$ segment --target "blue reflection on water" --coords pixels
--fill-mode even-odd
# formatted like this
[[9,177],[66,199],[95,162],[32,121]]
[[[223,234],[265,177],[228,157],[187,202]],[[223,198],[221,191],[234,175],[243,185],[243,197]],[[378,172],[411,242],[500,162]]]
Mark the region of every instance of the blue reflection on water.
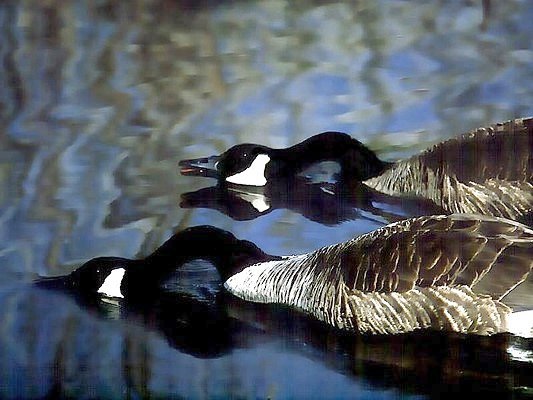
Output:
[[[387,223],[386,219],[368,212],[327,227],[288,208],[279,208],[253,220],[237,221],[214,209],[180,209],[180,195],[215,183],[178,175],[177,160],[219,153],[236,143],[253,142],[283,148],[323,130],[345,131],[374,148],[385,160],[411,155],[432,143],[479,126],[533,114],[532,6],[527,0],[504,4],[494,3],[484,30],[480,28],[483,13],[479,5],[381,1],[369,4],[339,3],[290,5],[286,2],[241,2],[187,10],[183,2],[152,1],[145,4],[76,1],[70,4],[5,3],[0,6],[0,186],[0,309],[1,397],[18,398],[60,393],[77,397],[134,397],[148,395],[191,397],[331,397],[394,398],[411,395],[436,396],[436,390],[461,391],[465,386],[508,393],[516,386],[531,386],[526,374],[530,367],[510,361],[497,343],[479,347],[438,341],[437,347],[450,354],[437,357],[415,346],[411,357],[406,353],[414,344],[362,342],[357,348],[337,346],[338,335],[315,325],[292,326],[296,315],[261,309],[222,308],[212,299],[221,287],[214,270],[202,269],[179,288],[193,293],[191,307],[207,319],[219,316],[220,333],[202,342],[214,342],[213,357],[203,358],[191,350],[189,339],[208,329],[184,310],[174,312],[178,329],[170,335],[159,315],[135,315],[113,306],[97,311],[78,304],[71,298],[33,289],[29,283],[38,275],[64,274],[89,258],[100,255],[145,256],[178,229],[197,224],[212,224],[252,241],[271,254],[295,254],[342,241]],[[480,379],[482,368],[468,359],[504,359]],[[411,364],[419,362],[439,371],[433,375],[425,374]],[[397,360],[384,357],[399,347],[406,349]],[[518,347],[527,350],[531,345],[518,342]],[[458,378],[466,370],[471,379]]]

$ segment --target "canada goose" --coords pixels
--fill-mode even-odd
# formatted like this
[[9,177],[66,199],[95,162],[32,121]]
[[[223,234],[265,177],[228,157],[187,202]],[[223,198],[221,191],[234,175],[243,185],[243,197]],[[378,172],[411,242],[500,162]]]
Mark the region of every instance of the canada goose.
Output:
[[307,254],[283,257],[266,254],[250,241],[236,239],[231,233],[209,226],[192,227],[175,234],[150,256],[140,260],[109,257],[100,257],[91,260],[67,276],[40,280],[36,284],[49,288],[59,288],[94,297],[108,297],[141,303],[161,292],[161,285],[185,262],[194,259],[207,259],[217,268],[227,290],[238,297],[255,302],[284,304],[305,312],[337,328],[362,333],[396,334],[422,329],[432,329],[485,335],[507,331],[529,334],[529,330],[516,325],[525,314],[515,313],[503,302],[524,285],[533,265],[533,230],[516,222],[494,217],[455,214],[448,216],[429,216],[410,219],[391,224],[343,243],[322,248]]
[[408,159],[392,163],[379,160],[373,152],[358,141],[345,134],[337,132],[324,132],[286,149],[276,149],[254,144],[242,144],[234,146],[219,156],[180,161],[181,174],[188,175],[212,177],[234,184],[254,186],[263,186],[270,182],[301,174],[313,164],[325,161],[336,161],[340,166],[340,176],[342,180],[358,180],[374,190],[394,196],[419,197],[429,199],[448,213],[474,213],[516,219],[531,215],[533,208],[533,118],[522,118],[492,125],[486,128],[479,128],[461,136],[438,144],[423,152]]
[[397,334],[425,328],[486,335],[506,331],[525,333],[517,324],[526,315],[521,313],[511,314],[511,309],[503,303],[505,297],[529,276],[533,263],[533,230],[516,222],[488,216],[455,214],[448,216],[429,216],[405,220],[391,224],[343,243],[322,248],[308,254],[292,256],[249,266],[225,281],[225,288],[242,299],[256,302],[285,304],[306,312],[325,322],[341,329],[376,334]]

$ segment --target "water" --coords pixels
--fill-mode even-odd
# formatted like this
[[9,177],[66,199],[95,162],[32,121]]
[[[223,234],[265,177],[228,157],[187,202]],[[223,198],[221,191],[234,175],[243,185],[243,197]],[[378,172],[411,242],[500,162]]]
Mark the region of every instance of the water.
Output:
[[[36,276],[64,274],[86,260],[99,255],[135,256],[148,254],[175,231],[205,222],[226,229],[273,254],[295,254],[347,239],[386,224],[388,216],[345,201],[331,203],[346,211],[325,221],[287,202],[256,215],[211,208],[186,208],[182,195],[215,185],[212,180],[179,176],[177,160],[216,154],[239,142],[256,142],[275,147],[285,147],[324,130],[344,130],[376,150],[383,159],[392,160],[412,154],[437,141],[499,121],[533,115],[533,6],[527,0],[501,3],[462,2],[384,1],[372,2],[203,2],[154,1],[112,2],[5,2],[0,5],[0,271],[0,397],[35,398],[49,394],[83,398],[152,397],[199,398],[422,398],[476,390],[500,393],[500,398],[531,394],[531,343],[517,338],[458,338],[433,334],[399,338],[348,338],[284,309],[248,305],[220,294],[220,282],[212,267],[194,264],[179,272],[175,289],[186,294],[171,296],[152,310],[131,310],[108,303],[92,309],[67,296],[35,290],[30,283]],[[385,212],[407,216],[410,212],[387,205]]]

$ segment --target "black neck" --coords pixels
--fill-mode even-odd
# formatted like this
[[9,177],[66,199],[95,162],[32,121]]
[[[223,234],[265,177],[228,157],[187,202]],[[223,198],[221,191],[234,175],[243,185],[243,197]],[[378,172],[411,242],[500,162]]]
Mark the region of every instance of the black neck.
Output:
[[251,242],[237,239],[230,233],[211,226],[196,226],[175,234],[149,256],[142,260],[144,267],[149,269],[145,275],[154,277],[157,281],[161,282],[169,278],[175,270],[185,263],[197,259],[202,259],[213,263],[224,281],[234,274],[255,263],[273,260],[280,258],[265,253]]
[[388,168],[390,164],[379,159],[374,152],[355,139],[346,134],[338,132],[325,132],[314,136],[298,144],[286,149],[274,150],[273,156],[283,160],[284,167],[293,172],[304,169],[309,166],[315,163],[325,161],[335,161],[341,164],[343,177],[363,181],[378,175]]

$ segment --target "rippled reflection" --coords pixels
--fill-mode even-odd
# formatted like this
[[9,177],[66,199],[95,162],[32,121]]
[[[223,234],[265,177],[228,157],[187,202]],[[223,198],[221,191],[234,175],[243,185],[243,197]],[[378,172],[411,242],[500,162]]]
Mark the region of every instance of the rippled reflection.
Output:
[[[151,394],[190,397],[323,397],[378,396],[390,399],[406,393],[436,395],[439,390],[460,390],[465,382],[477,383],[476,389],[506,390],[531,385],[527,378],[530,344],[516,341],[513,348],[523,361],[510,361],[507,350],[459,340],[455,345],[437,343],[440,354],[423,353],[428,359],[427,375],[407,372],[408,358],[397,360],[401,367],[385,368],[389,361],[367,361],[353,348],[337,347],[335,334],[318,335],[325,345],[310,346],[290,321],[274,312],[259,318],[261,323],[279,325],[272,331],[242,317],[232,317],[245,333],[231,337],[240,327],[230,327],[230,346],[214,358],[202,358],[171,342],[159,326],[123,315],[113,306],[105,314],[81,307],[68,297],[37,291],[28,284],[35,276],[64,274],[85,260],[100,255],[147,255],[180,227],[208,223],[224,228],[274,254],[294,254],[343,240],[383,225],[388,220],[372,210],[327,224],[284,204],[259,218],[236,220],[212,208],[180,208],[181,194],[203,189],[207,183],[178,175],[177,160],[218,153],[240,142],[262,143],[271,147],[286,147],[324,130],[346,131],[379,152],[384,159],[406,157],[436,141],[495,122],[533,114],[533,25],[533,8],[528,0],[492,4],[484,19],[482,2],[377,1],[373,2],[203,2],[139,0],[130,2],[90,1],[4,2],[0,5],[0,244],[1,397],[27,397],[59,392],[75,396],[122,397]],[[463,362],[491,357],[497,367],[478,379],[479,368]],[[419,342],[386,346],[411,352],[416,364]],[[217,290],[219,282],[211,276],[205,284],[209,293]],[[215,315],[231,314],[226,305],[215,305]],[[476,371],[457,377],[451,371]],[[361,350],[373,355],[372,345]]]
[[25,397],[56,393],[74,395],[98,390],[99,396],[119,397],[130,395],[178,393],[186,397],[215,397],[219,396],[262,397],[274,389],[278,397],[324,397],[378,396],[392,399],[402,392],[406,394],[425,393],[436,396],[449,391],[476,391],[503,394],[513,391],[518,394],[532,385],[531,343],[505,336],[468,338],[439,333],[427,333],[387,337],[376,337],[343,335],[289,310],[250,304],[226,296],[204,297],[168,294],[161,299],[158,308],[118,308],[104,303],[98,308],[80,308],[70,297],[20,289],[2,295],[2,312],[6,303],[17,308],[17,318],[2,320],[1,345],[4,351],[0,376],[3,382],[28,382],[27,386],[4,387],[3,396]]
[[308,219],[324,225],[335,225],[354,220],[365,220],[380,224],[395,222],[406,218],[425,215],[445,214],[444,210],[428,201],[416,199],[401,199],[374,191],[356,182],[347,182],[343,181],[334,184],[322,183],[309,183],[304,180],[294,179],[289,182],[274,182],[263,187],[256,187],[221,184],[182,194],[180,208],[204,208],[217,210],[237,221],[251,220],[260,217],[278,209],[287,209]]

